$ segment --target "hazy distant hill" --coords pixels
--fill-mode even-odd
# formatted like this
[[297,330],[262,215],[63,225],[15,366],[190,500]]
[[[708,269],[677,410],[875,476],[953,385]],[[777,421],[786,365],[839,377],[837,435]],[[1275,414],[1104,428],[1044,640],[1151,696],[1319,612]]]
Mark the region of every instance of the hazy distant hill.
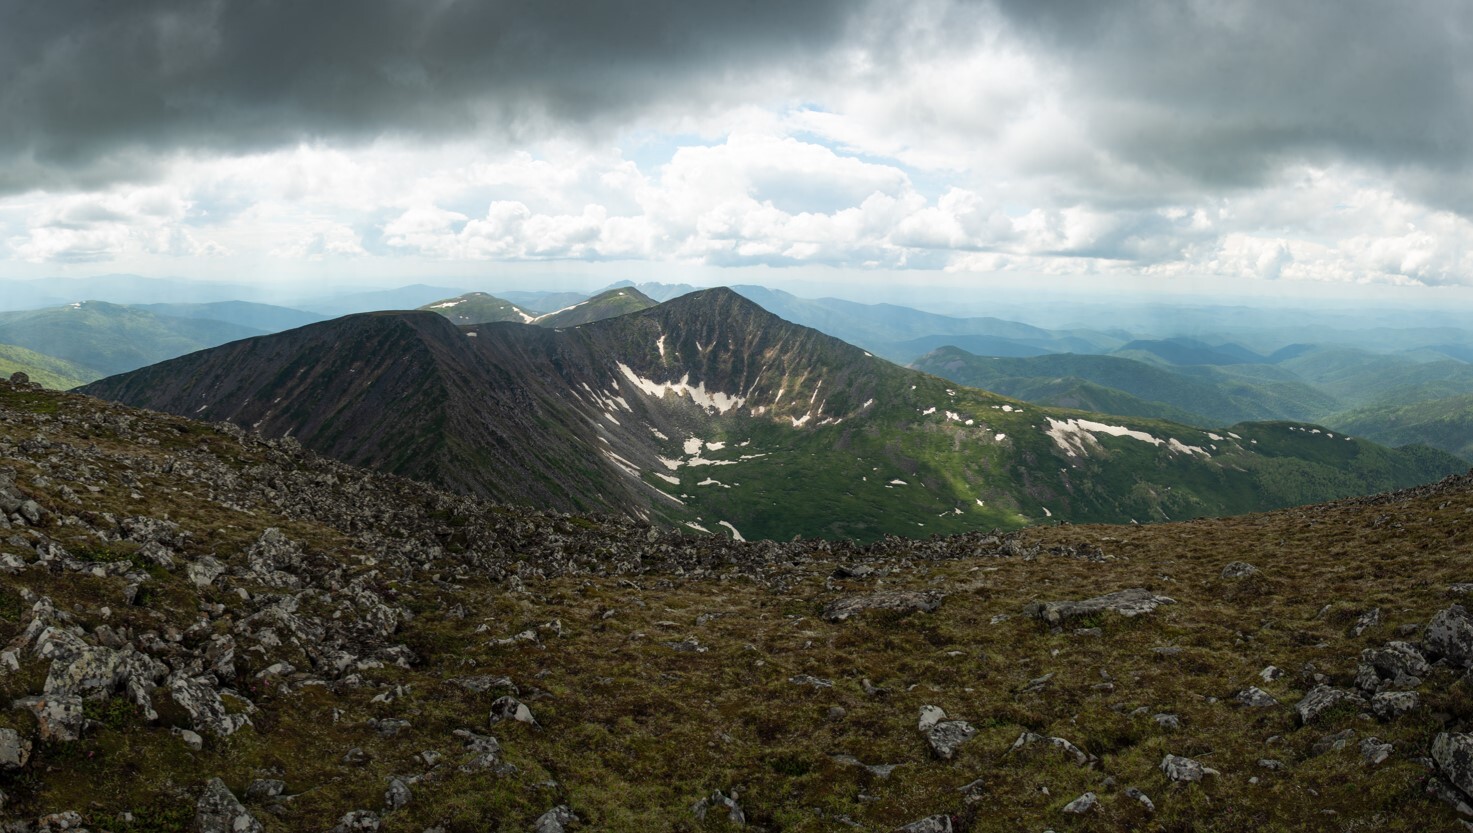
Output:
[[295,302],[294,307],[333,317],[360,312],[387,310],[410,310],[435,301],[457,296],[465,291],[461,289],[417,284],[393,289],[349,293],[327,296]]
[[41,310],[0,313],[0,343],[14,344],[107,374],[123,372],[201,349],[260,334],[260,330],[219,321],[161,316],[143,309],[95,301],[84,301]]
[[263,332],[276,332],[326,320],[324,315],[286,307],[242,301],[223,301],[201,304],[162,303],[132,305],[138,308],[163,316],[221,321]]

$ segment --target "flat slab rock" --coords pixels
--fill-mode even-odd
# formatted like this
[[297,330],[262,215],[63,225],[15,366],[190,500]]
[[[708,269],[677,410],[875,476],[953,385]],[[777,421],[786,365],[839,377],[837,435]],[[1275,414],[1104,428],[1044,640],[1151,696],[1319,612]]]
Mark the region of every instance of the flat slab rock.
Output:
[[1071,620],[1083,618],[1106,612],[1113,612],[1128,618],[1153,612],[1161,605],[1176,603],[1174,599],[1154,594],[1143,588],[1131,588],[1080,601],[1035,602],[1026,608],[1025,613],[1051,625],[1058,625]]
[[933,612],[939,608],[944,597],[940,594],[932,592],[908,591],[884,591],[858,596],[847,597],[835,600],[825,607],[822,613],[824,619],[831,622],[842,622],[855,615],[867,610],[890,610],[902,612]]

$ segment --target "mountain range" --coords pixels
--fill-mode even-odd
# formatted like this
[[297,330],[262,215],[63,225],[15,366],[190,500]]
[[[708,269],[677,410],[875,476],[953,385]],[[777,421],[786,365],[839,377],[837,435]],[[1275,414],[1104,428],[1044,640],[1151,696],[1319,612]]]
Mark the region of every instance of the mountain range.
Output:
[[784,321],[729,289],[695,292],[641,311],[558,330],[507,322],[457,327],[442,315],[412,311],[358,315],[228,344],[93,383],[81,391],[129,404],[293,437],[315,451],[352,463],[431,482],[468,494],[568,511],[620,512],[719,534],[780,540],[796,534],[872,540],[884,534],[931,534],[1056,520],[1124,522],[1238,513],[1411,485],[1462,469],[1461,460],[1423,447],[1392,450],[1312,426],[1286,422],[1244,423],[1215,431],[1152,420],[1103,418],[1091,413],[1042,408],[897,366],[835,338]]

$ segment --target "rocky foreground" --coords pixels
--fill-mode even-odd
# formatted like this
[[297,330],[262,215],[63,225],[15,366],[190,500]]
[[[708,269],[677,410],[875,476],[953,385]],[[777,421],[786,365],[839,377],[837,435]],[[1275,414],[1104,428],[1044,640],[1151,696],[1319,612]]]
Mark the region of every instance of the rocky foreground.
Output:
[[152,831],[815,830],[1459,830],[1473,810],[1473,619],[1460,604],[1473,590],[1473,478],[1459,477],[1413,491],[1265,515],[1157,526],[1033,528],[1020,533],[854,544],[818,541],[742,543],[683,535],[614,517],[579,518],[481,502],[316,458],[292,442],[0,382],[0,703],[0,830]]

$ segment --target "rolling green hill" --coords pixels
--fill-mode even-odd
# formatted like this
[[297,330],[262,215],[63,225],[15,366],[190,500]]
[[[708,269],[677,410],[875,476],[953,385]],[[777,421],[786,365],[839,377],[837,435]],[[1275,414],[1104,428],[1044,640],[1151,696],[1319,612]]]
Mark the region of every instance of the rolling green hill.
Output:
[[437,313],[458,325],[469,325],[505,321],[512,321],[530,323],[534,318],[511,302],[483,292],[471,292],[451,298],[435,301],[418,308]]
[[1390,446],[1420,443],[1458,455],[1467,461],[1473,461],[1473,395],[1462,395],[1447,398],[1415,402],[1403,405],[1382,405],[1352,410],[1327,419],[1327,423],[1347,432]]
[[622,287],[611,289],[557,311],[537,317],[534,321],[538,326],[556,328],[570,327],[640,311],[656,306],[656,302],[633,287]]
[[53,390],[66,390],[100,378],[102,374],[70,362],[14,345],[0,343],[0,378],[7,378],[18,371],[26,373],[31,381]]

